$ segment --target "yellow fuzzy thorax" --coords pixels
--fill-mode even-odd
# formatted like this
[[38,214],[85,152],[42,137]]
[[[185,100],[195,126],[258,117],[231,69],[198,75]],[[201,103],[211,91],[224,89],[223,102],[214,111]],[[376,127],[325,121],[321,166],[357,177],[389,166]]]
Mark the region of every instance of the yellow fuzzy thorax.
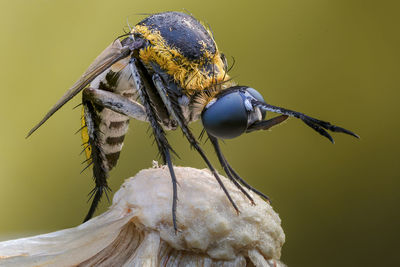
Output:
[[[140,35],[150,42],[151,45],[145,48],[140,50],[139,55],[145,64],[152,62],[156,63],[171,76],[180,87],[184,89],[187,95],[192,95],[197,91],[212,87],[216,84],[220,84],[230,79],[228,75],[226,74],[224,64],[217,48],[216,54],[212,54],[204,48],[204,59],[200,61],[196,61],[190,60],[185,57],[176,49],[169,46],[159,32],[142,25],[136,25],[132,32]],[[203,67],[207,61],[208,62],[214,65],[215,73],[211,75],[209,72],[203,71]]]

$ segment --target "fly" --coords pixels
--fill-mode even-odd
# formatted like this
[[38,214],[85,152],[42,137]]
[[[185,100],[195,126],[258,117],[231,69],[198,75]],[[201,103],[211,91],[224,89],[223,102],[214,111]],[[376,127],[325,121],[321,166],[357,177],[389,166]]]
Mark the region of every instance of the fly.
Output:
[[[238,208],[225,187],[217,172],[187,125],[201,118],[206,133],[214,148],[220,163],[229,178],[252,203],[255,203],[247,190],[253,191],[268,201],[268,197],[245,182],[230,165],[225,158],[219,146],[219,140],[237,137],[244,133],[268,129],[291,117],[299,118],[307,125],[333,142],[332,138],[326,130],[348,134],[358,138],[353,132],[295,111],[272,105],[266,103],[260,93],[248,86],[239,86],[229,77],[226,59],[219,50],[210,32],[198,20],[187,14],[176,12],[166,12],[152,15],[139,22],[129,33],[116,40],[99,55],[83,75],[61,98],[28,134],[29,136],[51,117],[54,113],[82,90],[82,138],[88,166],[93,166],[93,174],[95,186],[91,194],[93,200],[85,221],[92,217],[103,194],[109,190],[107,183],[108,173],[117,163],[128,128],[130,118],[148,122],[152,128],[154,138],[163,161],[168,167],[172,181],[173,202],[172,207],[173,227],[177,230],[176,210],[177,206],[177,181],[171,157],[174,152],[166,136],[165,131],[180,128],[192,147],[198,152],[216,179],[235,210],[239,212]],[[279,113],[277,117],[266,119],[266,112]]]

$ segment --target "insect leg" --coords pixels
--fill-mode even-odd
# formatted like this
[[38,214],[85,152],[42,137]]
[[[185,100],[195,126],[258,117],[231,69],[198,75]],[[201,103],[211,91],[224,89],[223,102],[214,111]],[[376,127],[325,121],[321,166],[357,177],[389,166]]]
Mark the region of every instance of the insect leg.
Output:
[[93,198],[92,203],[88,212],[84,220],[84,222],[88,221],[93,215],[101,199],[103,192],[108,193],[106,192],[110,190],[107,183],[108,171],[108,166],[105,165],[105,155],[103,151],[100,143],[100,139],[99,120],[95,107],[92,102],[83,95],[83,102],[84,118],[86,126],[86,130],[85,134],[88,140],[87,139],[88,144],[85,148],[87,157],[90,161],[89,165],[93,165],[93,176],[95,183],[95,187],[90,193],[90,198]]
[[177,181],[172,162],[171,158],[170,151],[174,152],[169,143],[166,137],[163,129],[157,119],[157,114],[153,106],[149,95],[142,79],[146,74],[145,69],[141,62],[135,59],[136,58],[131,58],[129,65],[131,69],[133,79],[139,94],[140,99],[144,106],[147,116],[147,118],[153,130],[153,134],[155,138],[159,151],[165,164],[167,164],[171,177],[172,181],[173,191],[173,200],[172,209],[173,225],[176,232],[177,230],[176,214],[177,198]]
[[192,147],[194,147],[206,163],[229,200],[238,214],[239,210],[219,176],[217,172],[210,162],[201,148],[198,142],[188,127],[184,117],[183,116],[182,111],[175,96],[173,92],[168,92],[161,78],[158,74],[154,74],[152,77],[154,84],[166,107],[168,111],[171,115],[177,122],[180,127],[181,127],[182,131],[188,140]]
[[214,148],[219,160],[221,165],[224,169],[228,176],[234,176],[230,179],[235,179],[248,189],[270,202],[270,200],[268,196],[262,193],[247,183],[244,179],[240,177],[237,173],[230,165],[225,158],[220,148],[219,143],[217,138],[213,136],[208,134],[208,136]]
[[238,182],[236,178],[236,177],[233,176],[229,168],[229,165],[223,155],[219,147],[218,140],[218,139],[210,135],[208,135],[209,138],[215,150],[219,161],[221,165],[228,177],[241,192],[250,200],[253,205],[255,204],[253,199],[243,187]]
[[102,106],[110,109],[121,114],[128,116],[141,121],[148,121],[146,111],[144,107],[139,103],[135,101],[129,99],[121,95],[107,91],[93,88],[87,88],[83,90],[83,95],[85,95],[85,98],[100,106]]
[[138,103],[128,99],[122,96],[108,91],[91,88],[85,88],[82,95],[83,99],[84,119],[84,126],[82,129],[86,135],[84,141],[89,143],[85,148],[88,164],[86,168],[93,164],[93,175],[95,183],[95,187],[90,194],[93,199],[90,209],[84,220],[85,221],[89,220],[93,215],[100,201],[103,192],[107,192],[109,189],[107,185],[107,179],[110,169],[115,165],[119,155],[119,151],[107,154],[107,151],[103,151],[104,145],[104,140],[102,141],[100,128],[101,120],[98,111],[95,107],[105,107],[122,114],[139,120],[146,121],[146,113],[143,106]]

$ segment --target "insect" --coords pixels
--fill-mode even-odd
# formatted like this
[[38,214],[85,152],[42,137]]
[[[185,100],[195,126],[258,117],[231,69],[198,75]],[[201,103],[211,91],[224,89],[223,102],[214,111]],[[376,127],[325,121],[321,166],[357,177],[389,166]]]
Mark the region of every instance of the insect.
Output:
[[[171,155],[174,151],[166,136],[166,130],[175,130],[179,127],[190,144],[199,154],[213,174],[235,210],[239,211],[216,171],[188,126],[192,122],[201,119],[204,129],[202,133],[206,133],[214,148],[220,163],[229,178],[253,204],[253,200],[247,189],[268,200],[267,196],[252,187],[242,179],[226,160],[219,146],[219,139],[228,139],[237,137],[244,133],[268,129],[291,117],[299,118],[307,125],[333,142],[332,138],[326,130],[348,134],[358,138],[353,132],[295,111],[267,104],[259,92],[250,87],[237,85],[228,75],[228,65],[225,57],[219,50],[210,31],[191,15],[177,12],[165,12],[151,15],[142,20],[126,34],[118,38],[98,56],[79,80],[73,85],[28,134],[29,136],[51,117],[54,113],[82,90],[82,134],[88,165],[93,167],[93,175],[95,186],[91,193],[93,200],[85,221],[92,217],[103,194],[109,190],[107,179],[109,171],[117,164],[130,118],[148,122],[152,129],[154,138],[163,161],[168,167],[172,181],[172,191],[173,195],[172,214],[174,228],[177,230],[176,212],[177,204],[177,181],[174,171]],[[273,118],[266,119],[266,112],[282,114]]]

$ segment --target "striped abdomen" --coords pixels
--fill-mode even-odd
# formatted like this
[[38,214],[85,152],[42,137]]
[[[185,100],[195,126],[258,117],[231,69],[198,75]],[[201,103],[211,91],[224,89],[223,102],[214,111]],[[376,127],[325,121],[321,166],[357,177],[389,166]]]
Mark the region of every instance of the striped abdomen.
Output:
[[[89,164],[93,164],[94,179],[106,179],[109,171],[116,165],[123,146],[123,142],[128,129],[129,121],[129,117],[113,111],[107,108],[97,105],[90,100],[83,97],[83,101],[82,132],[82,138],[83,142],[86,147],[85,151]],[[136,96],[136,91],[132,82],[129,78],[129,74],[125,67],[126,62],[118,62],[107,71],[99,76],[91,83],[90,87],[108,91],[124,96],[133,100]]]

